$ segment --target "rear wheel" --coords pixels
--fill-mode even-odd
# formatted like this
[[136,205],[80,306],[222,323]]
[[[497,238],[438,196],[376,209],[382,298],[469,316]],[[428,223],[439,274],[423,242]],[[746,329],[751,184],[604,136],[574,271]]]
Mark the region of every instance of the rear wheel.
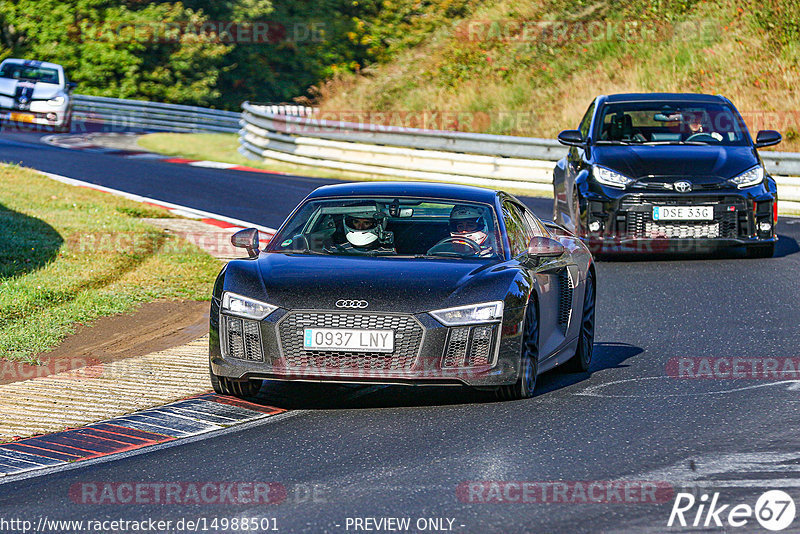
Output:
[[210,379],[214,392],[218,394],[238,397],[242,398],[255,396],[261,388],[262,381],[258,380],[238,380],[214,374],[210,369],[209,371]]
[[535,302],[531,302],[527,308],[523,324],[523,333],[520,370],[519,378],[515,384],[502,386],[497,389],[497,396],[502,400],[517,400],[533,397],[535,389],[538,371],[538,317]]
[[563,370],[567,372],[584,372],[588,371],[593,356],[595,321],[595,296],[596,292],[595,287],[594,274],[590,270],[587,275],[586,284],[586,290],[583,304],[578,344],[575,355],[563,365]]
[[767,245],[759,245],[751,246],[747,247],[747,258],[769,258],[773,257],[775,249],[775,243],[771,243]]

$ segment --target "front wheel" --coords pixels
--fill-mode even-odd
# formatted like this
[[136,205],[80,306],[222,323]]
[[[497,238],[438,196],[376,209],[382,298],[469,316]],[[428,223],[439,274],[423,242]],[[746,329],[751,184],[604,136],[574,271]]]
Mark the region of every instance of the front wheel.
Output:
[[520,370],[519,377],[515,384],[502,386],[497,389],[497,396],[502,400],[518,400],[533,397],[538,373],[538,317],[535,303],[531,302],[527,308],[523,324],[523,333]]
[[585,372],[589,370],[593,355],[595,323],[595,299],[596,295],[594,275],[590,270],[587,275],[586,284],[586,288],[582,311],[581,321],[578,344],[575,355],[569,360],[565,364],[563,368],[565,372]]

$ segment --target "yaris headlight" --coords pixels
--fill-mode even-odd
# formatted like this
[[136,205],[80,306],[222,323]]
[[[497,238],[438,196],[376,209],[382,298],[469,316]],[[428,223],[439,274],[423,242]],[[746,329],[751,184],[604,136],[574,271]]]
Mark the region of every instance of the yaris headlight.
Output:
[[760,165],[750,169],[730,180],[740,189],[760,184],[764,178],[764,169]]
[[592,165],[592,176],[600,183],[607,186],[623,189],[629,184],[633,182],[633,180],[620,173],[599,165]]
[[431,311],[430,314],[444,325],[449,326],[475,324],[498,321],[502,320],[503,312],[503,301],[494,301],[485,303],[478,304]]
[[266,317],[279,307],[229,292],[224,292],[222,299],[222,310],[229,314],[251,319],[260,320]]

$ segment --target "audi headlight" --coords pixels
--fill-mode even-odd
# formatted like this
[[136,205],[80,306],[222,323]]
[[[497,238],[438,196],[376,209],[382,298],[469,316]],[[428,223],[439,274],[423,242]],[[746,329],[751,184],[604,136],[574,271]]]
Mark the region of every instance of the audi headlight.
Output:
[[760,166],[756,166],[730,180],[740,189],[760,184],[764,178],[764,169]]
[[224,292],[222,299],[222,310],[232,315],[258,320],[264,319],[279,307],[262,302],[229,292]]
[[484,303],[439,310],[428,312],[435,318],[443,324],[449,326],[473,324],[490,322],[502,320],[503,310],[503,301],[495,301]]
[[63,96],[58,96],[54,98],[53,99],[47,100],[47,104],[53,106],[60,106],[64,104],[65,102],[65,97]]
[[592,176],[600,183],[607,186],[623,189],[633,181],[633,180],[622,174],[602,166],[594,165],[592,168]]

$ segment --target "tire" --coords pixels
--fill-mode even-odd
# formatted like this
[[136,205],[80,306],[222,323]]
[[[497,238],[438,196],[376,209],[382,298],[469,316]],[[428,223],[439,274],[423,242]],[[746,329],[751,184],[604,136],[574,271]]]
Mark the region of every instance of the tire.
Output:
[[539,328],[537,311],[535,302],[531,302],[526,311],[523,326],[523,335],[521,353],[520,375],[515,384],[500,386],[496,391],[498,398],[502,400],[518,400],[533,397],[538,373],[538,333]]
[[574,373],[581,372],[587,372],[591,364],[594,347],[595,315],[595,309],[596,293],[594,275],[592,271],[589,271],[586,281],[586,290],[583,304],[578,344],[575,355],[562,366],[564,372]]
[[775,250],[775,243],[771,243],[767,245],[757,245],[748,247],[746,252],[747,258],[772,258],[774,254]]
[[209,370],[210,380],[213,389],[216,394],[227,395],[242,398],[255,396],[261,388],[262,381],[258,380],[236,380],[214,374],[211,370]]

